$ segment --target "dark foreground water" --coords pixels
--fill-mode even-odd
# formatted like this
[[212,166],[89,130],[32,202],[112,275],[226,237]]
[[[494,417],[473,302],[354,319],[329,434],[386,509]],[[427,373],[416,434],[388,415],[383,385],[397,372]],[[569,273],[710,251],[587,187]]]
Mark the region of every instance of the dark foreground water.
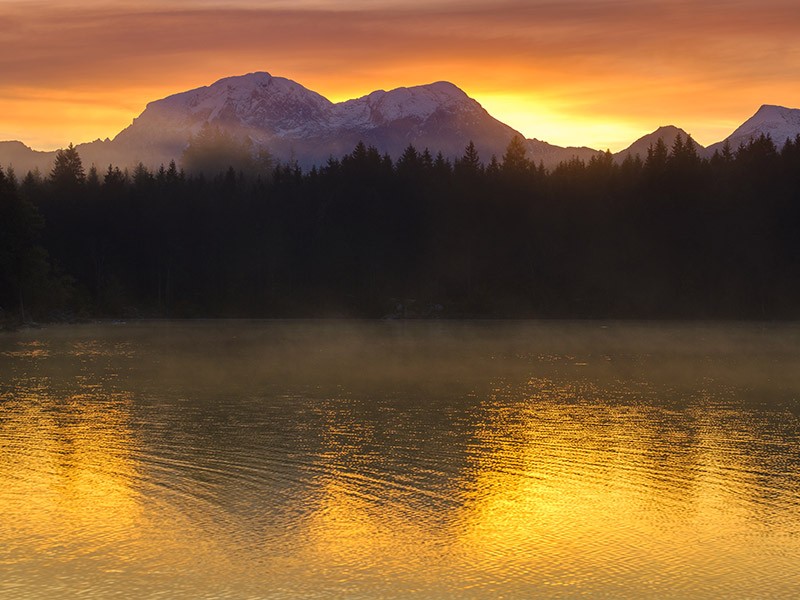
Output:
[[800,598],[800,328],[795,325],[711,325],[497,322],[493,323],[322,322],[168,323],[57,327],[0,335],[0,598],[548,598],[581,596],[619,598]]

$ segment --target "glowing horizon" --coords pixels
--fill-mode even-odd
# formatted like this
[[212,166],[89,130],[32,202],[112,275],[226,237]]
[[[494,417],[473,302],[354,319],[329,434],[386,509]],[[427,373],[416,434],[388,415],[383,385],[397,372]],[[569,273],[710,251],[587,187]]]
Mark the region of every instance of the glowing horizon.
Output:
[[723,139],[764,104],[797,105],[800,94],[800,53],[794,40],[800,24],[800,14],[789,0],[712,0],[699,7],[685,0],[572,0],[560,3],[505,1],[488,6],[477,2],[458,3],[442,0],[414,2],[351,0],[334,4],[320,0],[225,3],[174,1],[166,8],[161,4],[84,0],[68,4],[60,0],[11,0],[0,7],[1,38],[6,50],[0,59],[0,140],[18,140],[40,151],[115,136],[143,111],[148,102],[246,72],[263,71],[293,80],[335,102],[361,96],[375,90],[418,85],[440,80],[449,80],[483,105],[491,115],[527,136],[561,146],[581,146],[618,151],[662,125],[680,126],[705,146]]

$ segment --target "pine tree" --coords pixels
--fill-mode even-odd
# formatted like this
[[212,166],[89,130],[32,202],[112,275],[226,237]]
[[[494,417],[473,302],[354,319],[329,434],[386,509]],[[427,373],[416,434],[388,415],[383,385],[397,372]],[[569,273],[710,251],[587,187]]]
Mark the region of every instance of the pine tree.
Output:
[[155,180],[154,176],[146,166],[140,161],[133,170],[132,181],[134,188],[139,191],[145,191],[151,187]]
[[659,137],[655,144],[649,146],[647,153],[647,157],[644,164],[645,171],[651,176],[657,176],[664,173],[669,156],[669,152],[663,139]]
[[66,149],[61,149],[57,151],[53,168],[50,175],[50,179],[58,190],[71,192],[80,188],[85,182],[85,174],[80,155],[71,142]]
[[529,171],[531,164],[526,157],[526,148],[523,139],[519,136],[514,136],[508,145],[502,160],[501,168],[504,173],[511,174],[522,174]]
[[452,168],[451,164],[443,155],[440,150],[437,154],[433,164],[433,170],[437,177],[438,178],[444,178],[449,176],[452,172]]
[[495,178],[500,174],[501,170],[501,166],[495,154],[493,154],[488,165],[487,164],[486,172],[490,177]]
[[18,306],[20,321],[27,321],[26,306],[26,294],[31,291],[35,279],[45,280],[48,269],[45,252],[38,244],[38,238],[43,223],[35,206],[19,194],[13,182],[0,170],[0,306],[14,303]]
[[475,175],[479,174],[484,170],[478,153],[473,141],[470,140],[462,157],[458,159],[455,166],[457,171],[467,174]]
[[87,175],[86,180],[87,188],[94,190],[98,189],[100,186],[100,181],[98,173],[96,166],[92,164]]

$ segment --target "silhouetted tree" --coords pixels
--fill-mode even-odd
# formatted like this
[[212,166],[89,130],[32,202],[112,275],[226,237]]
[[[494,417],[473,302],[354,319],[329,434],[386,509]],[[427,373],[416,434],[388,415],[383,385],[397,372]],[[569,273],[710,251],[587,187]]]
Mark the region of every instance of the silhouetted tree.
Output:
[[530,162],[526,158],[526,149],[524,141],[520,136],[514,136],[508,145],[502,160],[501,170],[507,174],[522,174],[528,172],[531,166]]
[[[38,211],[32,204],[19,194],[14,180],[8,177],[0,167],[0,308],[9,308],[16,303],[20,320],[24,322],[28,320],[26,304],[38,305],[38,300],[42,300],[45,294],[43,289],[47,279],[48,269],[46,254],[38,243],[39,234],[42,224]],[[34,298],[31,303],[29,295],[34,295],[38,292],[42,294],[42,298]]]
[[20,288],[26,313],[55,303],[58,278],[38,246],[45,246],[58,270],[75,278],[76,295],[89,313],[102,315],[221,316],[383,315],[394,310],[393,298],[445,306],[449,315],[603,317],[717,316],[742,317],[800,316],[800,241],[800,139],[791,140],[778,150],[769,138],[757,138],[733,152],[725,148],[709,161],[699,156],[691,139],[684,136],[669,148],[660,140],[651,147],[646,160],[628,156],[620,165],[608,151],[587,160],[571,159],[548,172],[525,158],[523,140],[512,141],[501,162],[493,157],[485,169],[472,143],[452,166],[447,158],[408,146],[397,162],[366,143],[304,174],[296,164],[274,164],[269,175],[248,176],[221,155],[208,174],[183,173],[174,161],[151,172],[141,164],[128,173],[113,164],[100,176],[92,168],[83,183],[67,148],[46,180],[32,171],[17,186],[5,172],[2,194],[0,304],[17,307]]
[[67,148],[58,150],[55,157],[53,168],[50,175],[50,179],[59,191],[73,192],[81,187],[85,181],[85,174],[80,156],[76,148],[71,143]]
[[475,176],[481,173],[483,169],[483,166],[476,148],[473,142],[471,140],[468,144],[462,157],[455,162],[455,170],[469,176]]
[[647,156],[644,165],[645,172],[651,180],[661,180],[666,172],[666,166],[668,161],[669,153],[668,149],[662,138],[658,138],[655,144],[648,147]]

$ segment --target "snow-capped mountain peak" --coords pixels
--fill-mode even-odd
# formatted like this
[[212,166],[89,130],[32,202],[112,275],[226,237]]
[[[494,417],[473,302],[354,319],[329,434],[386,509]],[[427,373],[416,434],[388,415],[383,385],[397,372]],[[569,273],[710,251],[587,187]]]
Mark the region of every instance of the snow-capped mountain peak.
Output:
[[[727,139],[731,147],[735,150],[741,143],[746,143],[751,139],[758,137],[762,134],[769,135],[779,149],[784,145],[787,139],[794,139],[800,132],[800,109],[796,109],[766,104],[760,107],[756,113],[733,132]],[[715,148],[722,145],[724,141],[712,146]]]
[[221,79],[210,85],[179,93],[148,104],[144,112],[112,141],[112,146],[124,153],[160,160],[164,157],[180,157],[190,140],[207,125],[217,126],[239,137],[248,136],[256,146],[267,149],[279,158],[291,157],[305,165],[316,164],[351,150],[359,140],[374,145],[382,152],[399,155],[408,144],[443,152],[446,156],[457,157],[471,139],[485,156],[502,153],[511,138],[520,134],[487,113],[480,104],[452,83],[441,81],[425,85],[377,91],[362,97],[337,104],[291,80],[273,76],[265,71]]
[[770,119],[778,117],[779,118],[792,111],[792,109],[776,105],[763,104],[756,112],[753,118]]
[[333,119],[337,125],[352,127],[370,127],[407,119],[419,122],[424,121],[439,111],[459,112],[480,109],[480,105],[452,83],[442,81],[426,85],[410,87],[402,87],[388,91],[378,90],[360,98],[346,101],[336,105]]
[[327,123],[333,104],[322,96],[288,79],[272,76],[264,71],[245,75],[221,79],[210,85],[179,93],[148,104],[145,110],[130,127],[117,136],[123,140],[161,133],[161,137],[168,136],[171,131],[196,133],[207,123],[244,130],[253,130],[258,133],[275,135],[302,135]]

